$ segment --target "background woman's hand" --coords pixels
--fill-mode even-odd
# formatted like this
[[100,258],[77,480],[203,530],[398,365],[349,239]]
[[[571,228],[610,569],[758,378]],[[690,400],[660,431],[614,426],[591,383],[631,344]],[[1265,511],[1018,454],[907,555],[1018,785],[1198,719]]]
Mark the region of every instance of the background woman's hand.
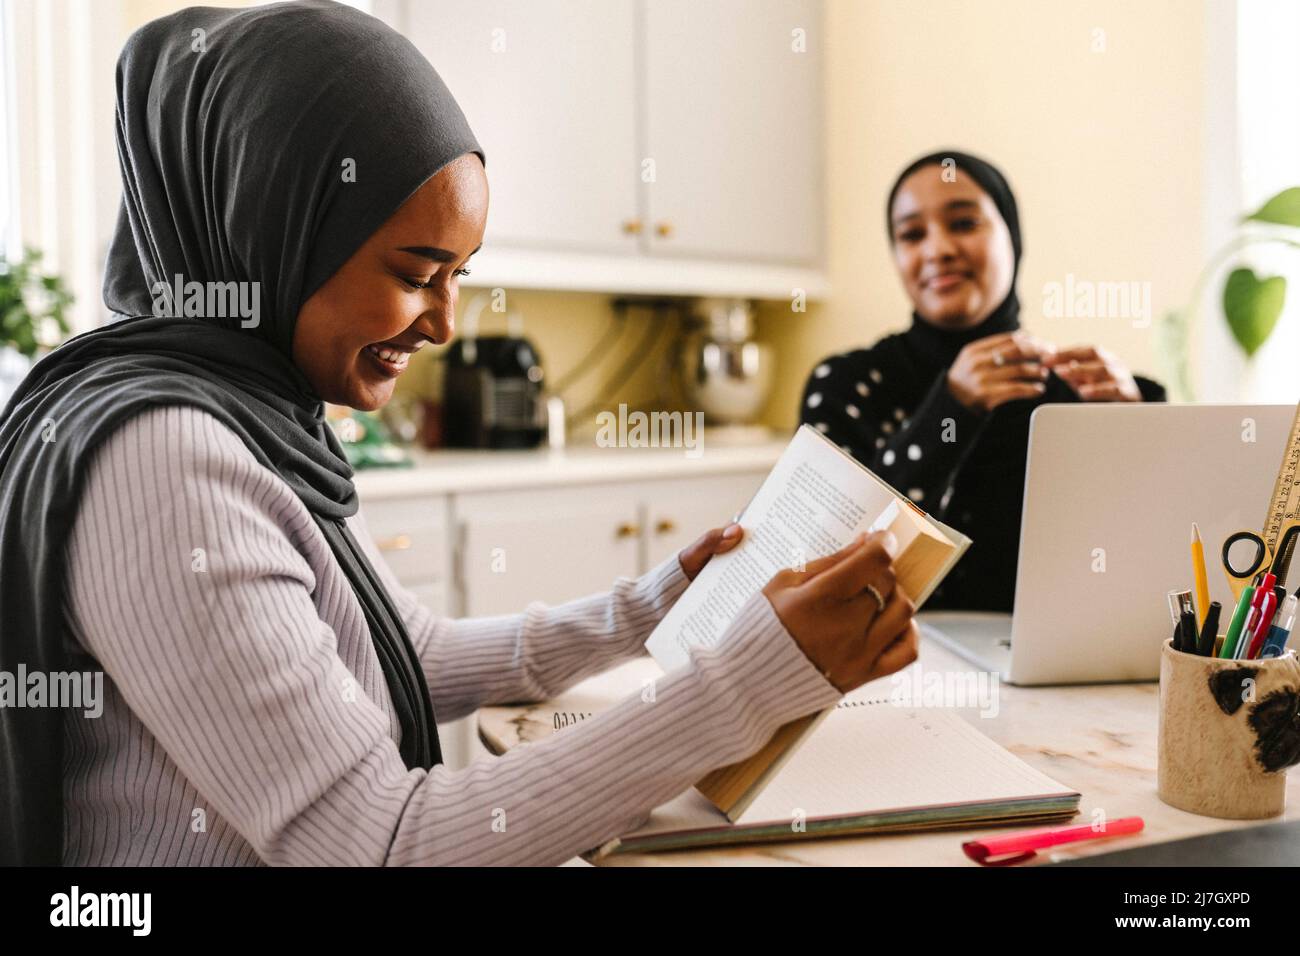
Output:
[[1046,360],[1046,364],[1076,392],[1083,401],[1142,401],[1142,395],[1131,373],[1123,363],[1107,350],[1091,346],[1077,346],[1057,352]]
[[[915,605],[895,582],[892,561],[898,546],[893,533],[878,532],[860,537],[843,550],[807,564],[805,571],[786,570],[777,574],[763,589],[775,612],[803,652],[843,694],[866,682],[895,672],[916,659],[919,635],[914,619]],[[886,602],[883,611],[866,586],[872,585]]]
[[1025,333],[1017,331],[990,336],[971,342],[962,349],[948,372],[947,382],[950,393],[965,407],[978,412],[987,412],[1001,404],[1014,399],[1036,397],[1043,394],[1048,373],[1046,362],[1055,351],[1052,346]]
[[720,554],[732,549],[743,539],[743,528],[738,524],[732,523],[722,527],[713,529],[707,532],[689,546],[681,551],[678,556],[681,567],[688,580],[693,581],[714,554]]

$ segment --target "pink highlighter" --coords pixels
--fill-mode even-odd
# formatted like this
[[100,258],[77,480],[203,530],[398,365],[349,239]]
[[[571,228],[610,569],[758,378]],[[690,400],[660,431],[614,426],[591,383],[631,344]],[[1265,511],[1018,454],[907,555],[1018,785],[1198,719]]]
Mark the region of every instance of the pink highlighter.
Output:
[[1043,830],[989,840],[971,841],[962,844],[962,848],[969,858],[985,866],[1005,866],[1027,861],[1036,855],[1036,850],[1067,843],[1132,834],[1141,831],[1144,827],[1143,818],[1134,816],[1115,820],[1108,823],[1099,831],[1089,824]]

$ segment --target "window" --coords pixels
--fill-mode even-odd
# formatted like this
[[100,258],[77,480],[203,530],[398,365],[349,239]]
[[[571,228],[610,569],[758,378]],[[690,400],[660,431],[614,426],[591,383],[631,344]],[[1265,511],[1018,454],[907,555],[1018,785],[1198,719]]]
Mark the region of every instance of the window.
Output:
[[[1271,196],[1285,188],[1300,185],[1300,86],[1300,58],[1295,57],[1295,41],[1300,35],[1300,6],[1289,0],[1254,0],[1238,4],[1237,122],[1240,166],[1240,191],[1243,213],[1255,210]],[[1269,339],[1243,372],[1243,397],[1262,402],[1297,402],[1300,398],[1300,375],[1296,375],[1296,359],[1300,354],[1300,249],[1264,245],[1247,253],[1243,263],[1259,272],[1287,278],[1287,304]]]
[[[1294,39],[1300,35],[1300,7],[1291,0],[1251,0],[1239,3],[1207,3],[1206,195],[1208,251],[1215,254],[1233,236],[1240,216],[1255,210],[1268,198],[1287,187],[1300,186],[1300,126],[1294,119],[1300,112],[1300,61],[1294,56]],[[1212,276],[1201,304],[1196,361],[1199,401],[1300,402],[1300,376],[1296,375],[1295,356],[1300,355],[1300,249],[1269,245],[1250,247]],[[1286,306],[1267,342],[1249,361],[1227,329],[1221,306],[1222,289],[1229,268],[1249,266],[1260,275],[1282,275],[1288,282]]]

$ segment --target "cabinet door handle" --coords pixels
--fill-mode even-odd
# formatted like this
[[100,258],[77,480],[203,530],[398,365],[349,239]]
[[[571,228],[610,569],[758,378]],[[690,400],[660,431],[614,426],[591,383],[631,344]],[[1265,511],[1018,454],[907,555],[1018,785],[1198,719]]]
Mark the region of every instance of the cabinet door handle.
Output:
[[621,539],[625,539],[639,536],[641,532],[640,526],[635,523],[621,523],[616,529],[616,538]]
[[621,227],[622,231],[625,235],[640,235],[643,230],[643,224],[641,220],[637,218],[632,218],[624,220]]
[[662,221],[656,224],[655,230],[657,235],[662,238],[671,238],[674,231],[674,227],[671,222],[666,221]]
[[376,542],[378,549],[382,552],[409,550],[412,545],[412,540],[409,534],[402,533],[388,538],[382,539]]
[[657,521],[655,527],[656,534],[666,534],[674,532],[677,527],[674,521],[665,518]]

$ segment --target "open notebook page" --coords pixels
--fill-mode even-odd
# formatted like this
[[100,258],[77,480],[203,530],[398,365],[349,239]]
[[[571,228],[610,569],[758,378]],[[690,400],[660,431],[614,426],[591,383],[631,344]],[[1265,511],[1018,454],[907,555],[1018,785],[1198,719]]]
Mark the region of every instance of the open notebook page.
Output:
[[[799,810],[806,819],[863,815],[874,812],[1071,795],[1075,792],[1018,759],[950,710],[902,707],[885,701],[855,706],[848,701],[835,708],[788,761],[736,822],[740,825],[790,821]],[[694,789],[660,807],[629,838],[669,831],[728,826],[727,817]]]

